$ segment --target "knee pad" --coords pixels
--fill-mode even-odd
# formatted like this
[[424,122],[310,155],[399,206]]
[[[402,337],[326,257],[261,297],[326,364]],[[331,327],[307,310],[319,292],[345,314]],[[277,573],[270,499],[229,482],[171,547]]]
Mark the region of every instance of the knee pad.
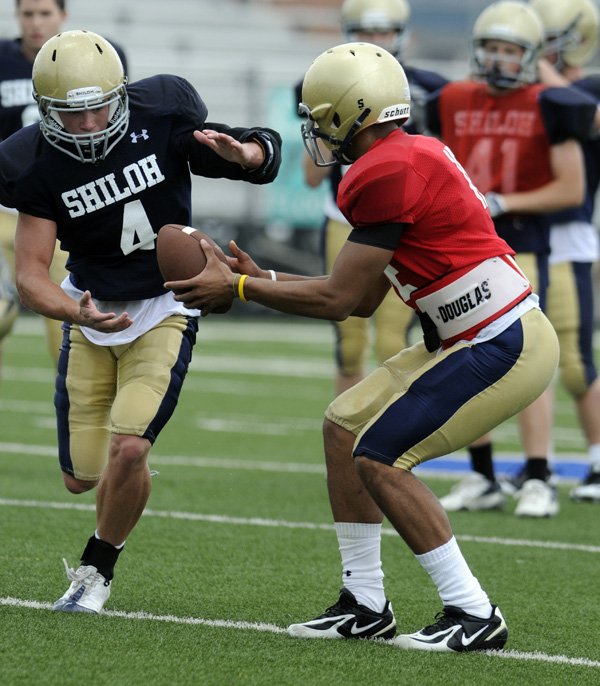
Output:
[[584,370],[580,365],[572,364],[560,368],[559,374],[561,383],[567,392],[575,399],[582,397],[588,389],[590,384],[586,378]]
[[368,347],[368,320],[355,317],[350,317],[344,321],[335,323],[336,337],[336,361],[339,372],[344,375],[353,375],[363,372],[366,360]]

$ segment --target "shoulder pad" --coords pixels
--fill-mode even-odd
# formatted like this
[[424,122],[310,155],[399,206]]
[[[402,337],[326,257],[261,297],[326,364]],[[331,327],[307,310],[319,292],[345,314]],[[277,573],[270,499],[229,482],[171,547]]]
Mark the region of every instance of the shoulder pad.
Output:
[[194,122],[205,122],[209,111],[204,102],[192,84],[184,78],[169,74],[160,74],[136,81],[126,87],[132,105],[146,109],[151,109],[160,116],[163,112],[167,116],[175,115],[182,119],[189,119]]
[[540,109],[546,128],[547,134],[551,144],[558,144],[570,139],[582,141],[588,140],[592,134],[597,107],[596,100],[581,90],[571,86],[567,87],[552,87],[542,90],[539,97]]
[[435,72],[427,70],[411,67],[404,67],[407,78],[411,87],[415,85],[419,87],[423,90],[429,93],[437,90],[448,83],[448,79]]
[[600,74],[595,74],[576,81],[571,84],[573,88],[584,91],[596,100],[600,100]]

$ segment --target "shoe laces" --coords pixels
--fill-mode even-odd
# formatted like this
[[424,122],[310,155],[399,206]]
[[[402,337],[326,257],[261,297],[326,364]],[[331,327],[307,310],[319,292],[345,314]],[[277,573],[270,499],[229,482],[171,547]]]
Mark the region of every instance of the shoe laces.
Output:
[[98,577],[104,581],[104,577],[98,572],[96,568],[90,565],[86,566],[82,565],[76,570],[70,567],[69,566],[65,558],[63,558],[63,563],[65,567],[66,574],[70,582],[83,583],[89,586],[100,579],[95,578]]
[[449,628],[457,624],[457,620],[462,613],[463,612],[451,606],[446,606],[434,616],[435,621],[432,624],[426,627],[422,631],[425,633],[432,633]]
[[337,601],[331,606],[327,608],[321,617],[334,616],[341,614],[354,613],[358,610],[358,604],[349,591],[342,591]]
[[331,606],[327,608],[321,616],[325,617],[326,616],[332,616],[340,614],[349,611],[350,607],[348,603],[341,599]]

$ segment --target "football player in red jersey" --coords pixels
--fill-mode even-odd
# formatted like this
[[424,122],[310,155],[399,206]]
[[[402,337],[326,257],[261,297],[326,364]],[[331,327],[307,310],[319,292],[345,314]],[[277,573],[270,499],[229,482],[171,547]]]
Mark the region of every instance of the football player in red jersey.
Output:
[[[475,21],[472,43],[472,79],[445,85],[428,104],[428,125],[453,151],[475,184],[486,196],[497,231],[517,253],[517,261],[535,287],[544,308],[548,278],[548,256],[550,252],[548,213],[582,204],[585,186],[583,156],[578,139],[588,138],[592,131],[596,109],[594,99],[560,88],[548,88],[538,82],[537,66],[543,43],[543,25],[530,5],[514,0],[501,0],[487,7]],[[545,394],[519,415],[522,444],[527,458],[526,476],[515,512],[518,516],[543,517],[557,515],[559,508],[556,490],[549,480],[548,456],[551,430],[550,394]],[[483,436],[470,449],[474,473],[459,483],[441,502],[450,511],[461,509],[490,509],[504,505],[504,495],[495,477],[491,456],[491,436]]]
[[[70,586],[53,607],[57,611],[99,613],[109,597],[115,565],[125,541],[137,523],[150,495],[151,481],[147,460],[152,445],[173,413],[188,368],[196,336],[198,312],[182,307],[164,287],[156,256],[156,239],[160,228],[170,221],[187,226],[191,221],[191,174],[214,178],[226,178],[259,184],[271,182],[279,171],[281,139],[277,133],[267,128],[235,128],[206,122],[207,107],[188,81],[173,75],[159,75],[128,84],[118,53],[104,38],[90,31],[64,31],[45,42],[34,61],[33,82],[41,122],[21,129],[0,144],[0,201],[19,209],[15,246],[18,290],[27,308],[65,323],[55,391],[59,460],[66,488],[75,495],[96,488],[96,529],[85,546],[78,569],[66,568]],[[59,287],[49,279],[49,268],[57,238],[68,255],[68,274]]]
[[[19,26],[19,38],[0,40],[0,142],[20,129],[39,120],[38,108],[33,98],[31,77],[34,59],[46,40],[58,33],[67,18],[66,0],[16,0],[16,19]],[[14,242],[17,214],[14,209],[0,205],[0,252],[4,253],[10,277],[7,287],[8,293],[15,288],[9,285],[14,283]],[[54,361],[57,362],[62,338],[61,321],[45,318],[46,337],[49,351]],[[57,243],[50,273],[52,280],[59,285],[66,275],[66,256]],[[127,63],[122,47],[112,43],[119,54],[127,74]],[[2,298],[0,298],[0,334],[5,329],[6,317],[2,312]],[[17,307],[7,310],[13,320],[18,311]]]
[[288,627],[291,636],[322,638],[392,638],[396,622],[384,590],[380,548],[381,524],[385,514],[437,586],[444,610],[429,627],[396,638],[398,647],[446,652],[503,648],[508,634],[504,619],[470,570],[454,538],[447,515],[434,494],[412,473],[416,465],[465,446],[532,402],[550,384],[558,362],[558,342],[552,326],[541,311],[530,284],[512,258],[514,251],[497,235],[484,198],[449,148],[434,137],[407,134],[400,128],[410,115],[410,90],[403,69],[391,54],[372,44],[350,42],[321,53],[308,70],[302,87],[303,137],[315,164],[328,164],[329,157],[350,166],[339,187],[338,205],[353,228],[328,276],[310,277],[271,273],[260,268],[232,242],[229,270],[206,244],[207,267],[191,280],[166,283],[167,288],[187,290],[175,299],[208,312],[230,303],[234,294],[286,313],[340,321],[350,315],[370,316],[390,288],[421,317],[425,340],[401,351],[329,404],[323,426],[328,488],[342,561],[342,588],[338,601],[315,619]]

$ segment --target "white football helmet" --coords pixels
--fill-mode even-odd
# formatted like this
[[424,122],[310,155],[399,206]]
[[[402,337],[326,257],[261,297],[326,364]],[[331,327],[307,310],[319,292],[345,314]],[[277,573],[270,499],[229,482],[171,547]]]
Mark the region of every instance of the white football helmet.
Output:
[[[518,0],[497,0],[482,11],[475,23],[472,34],[471,57],[471,70],[474,78],[485,81],[494,87],[500,89],[509,89],[516,88],[538,81],[537,64],[541,54],[544,36],[544,30],[541,20],[531,6]],[[485,49],[486,41],[497,40],[517,45],[525,51],[519,61],[519,69],[516,74],[503,69],[498,62],[490,58]]]
[[[60,33],[48,40],[40,50],[34,62],[32,75],[34,92],[41,118],[40,127],[44,136],[49,143],[66,154],[82,162],[94,162],[104,158],[123,136],[128,128],[129,113],[124,70],[118,54],[110,43],[96,33],[83,30],[74,30]],[[61,120],[61,112],[74,112],[108,106],[108,126],[102,131],[91,134],[71,134],[66,131]]]
[[341,19],[342,29],[348,42],[356,42],[360,40],[365,40],[364,35],[359,34],[394,32],[395,36],[389,45],[383,44],[378,39],[377,44],[387,50],[399,59],[407,34],[407,25],[410,18],[410,6],[406,0],[344,0],[341,10]]
[[565,64],[572,67],[582,66],[592,58],[597,48],[600,19],[597,4],[592,0],[531,0],[531,5],[541,18],[545,32],[544,54],[557,56],[556,67],[560,70]]
[[[396,120],[400,126],[410,117],[410,90],[404,70],[394,56],[382,48],[368,43],[347,43],[329,49],[316,58],[305,75],[302,90],[302,101],[299,106],[299,114],[307,118],[301,128],[305,147],[317,166],[329,166],[338,162],[349,165],[353,160],[346,155],[352,138],[359,132],[375,124]],[[334,160],[325,160],[317,142],[321,140],[332,153]]]

